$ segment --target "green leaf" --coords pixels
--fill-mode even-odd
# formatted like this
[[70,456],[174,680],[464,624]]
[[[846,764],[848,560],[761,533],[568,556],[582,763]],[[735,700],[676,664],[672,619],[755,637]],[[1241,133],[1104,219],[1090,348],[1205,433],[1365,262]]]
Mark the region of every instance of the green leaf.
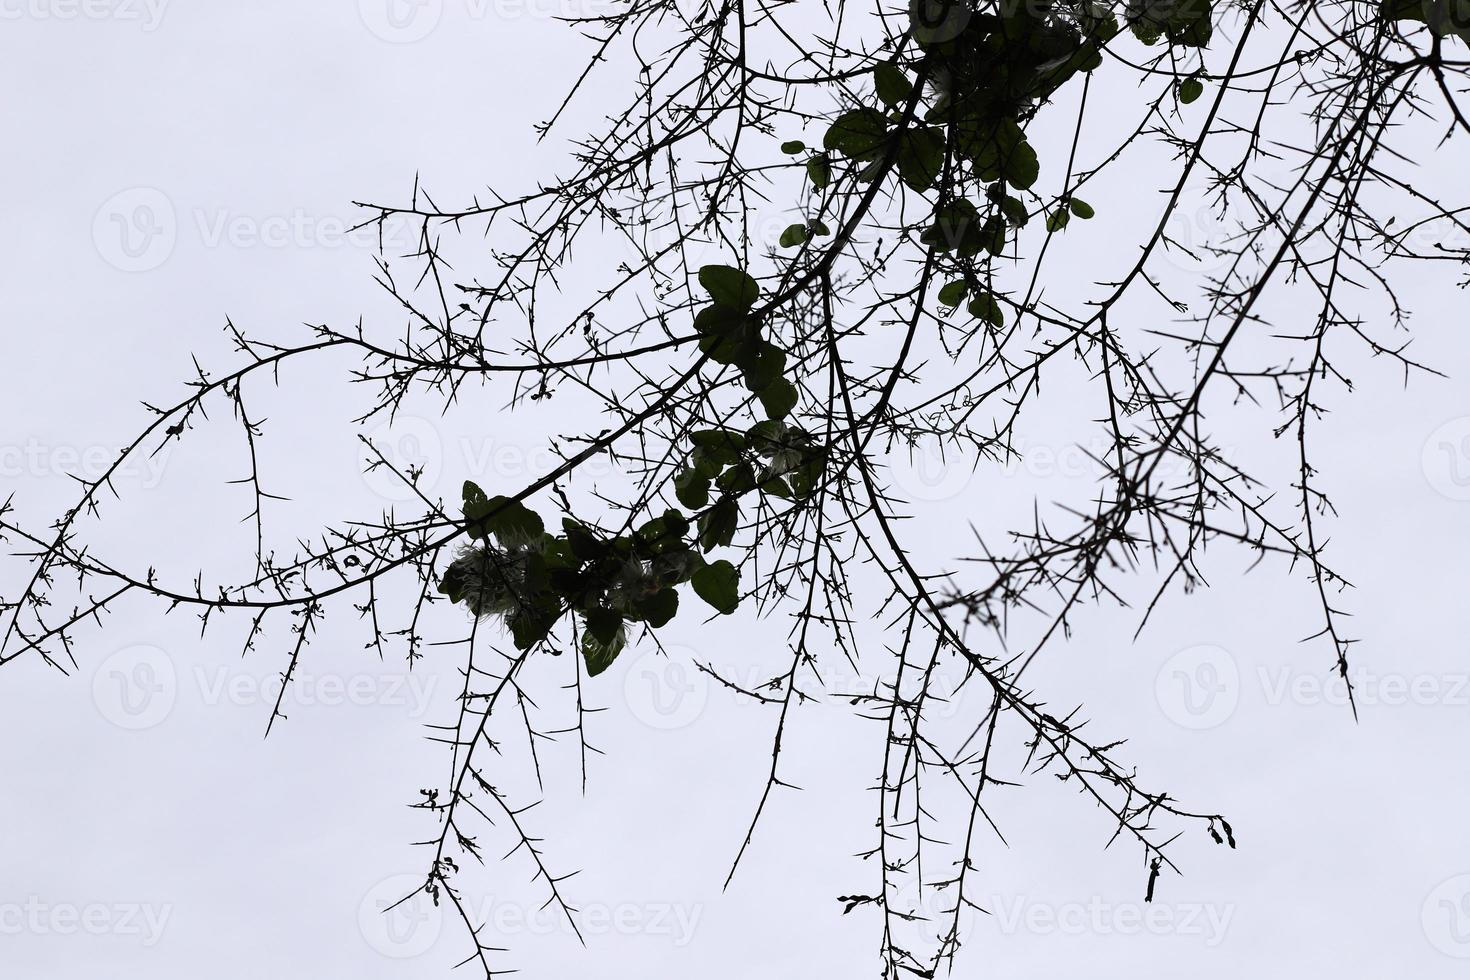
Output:
[[795,407],[798,401],[798,392],[790,382],[783,378],[779,378],[758,392],[758,397],[768,417],[773,420],[784,419]]
[[941,131],[935,128],[924,128],[904,131],[900,140],[897,162],[901,178],[907,186],[918,192],[926,191],[934,185],[943,170],[945,141]]
[[467,481],[464,486],[464,514],[469,535],[478,541],[492,534],[502,546],[509,547],[524,545],[539,538],[545,531],[543,520],[518,500],[499,495],[488,499],[479,487]]
[[468,583],[467,578],[467,569],[461,560],[452,563],[447,567],[438,587],[438,591],[448,597],[452,603],[457,603],[463,600]]
[[1047,232],[1058,232],[1064,229],[1069,222],[1070,216],[1070,212],[1065,208],[1058,208],[1049,214],[1046,223]]
[[1210,0],[1177,0],[1168,25],[1167,32],[1171,42],[1186,46],[1201,48],[1207,47],[1213,34],[1213,12]]
[[723,497],[699,518],[700,544],[703,550],[708,551],[715,547],[728,546],[731,542],[738,527],[739,515],[738,502],[732,497]]
[[970,315],[988,322],[997,327],[1004,327],[1004,314],[1000,305],[993,295],[987,291],[975,297],[969,304],[967,308]]
[[747,442],[745,435],[739,431],[731,429],[716,428],[695,431],[690,434],[691,442],[713,460],[722,466],[737,462],[746,448]]
[[763,342],[753,353],[741,359],[739,364],[748,389],[755,393],[762,392],[782,376],[786,365],[786,356],[785,351],[773,344]]
[[811,234],[820,237],[829,236],[831,232],[828,226],[820,220],[814,220],[809,223]]
[[1007,220],[1013,227],[1020,228],[1025,227],[1029,220],[1029,213],[1023,202],[1013,196],[1004,196],[1000,203],[1001,210]]
[[950,202],[935,211],[934,223],[921,236],[921,243],[934,246],[940,252],[953,251],[961,247],[967,235],[974,235],[980,224],[978,211],[969,200],[961,199]]
[[1182,104],[1190,104],[1197,100],[1203,93],[1203,84],[1196,78],[1191,77],[1184,80],[1179,84],[1178,95]]
[[676,616],[678,608],[678,591],[673,588],[660,588],[659,590],[638,601],[635,606],[637,612],[650,627],[657,628],[664,626]]
[[710,478],[693,469],[686,469],[674,478],[675,495],[681,504],[692,511],[699,510],[707,506],[709,498]]
[[808,232],[805,224],[791,224],[783,231],[779,238],[779,245],[786,248],[798,246],[805,243],[808,237]]
[[912,93],[913,85],[905,72],[892,63],[882,63],[874,69],[875,88],[879,99],[888,107],[895,107],[906,102]]
[[563,518],[563,530],[572,554],[579,561],[592,561],[606,553],[606,545],[584,525],[570,518]]
[[957,307],[964,299],[968,291],[968,284],[962,280],[956,280],[947,284],[939,290],[938,295],[939,302],[943,305],[949,307]]
[[1023,139],[1002,154],[1002,172],[1008,184],[1017,189],[1022,190],[1030,188],[1039,177],[1039,163],[1035,150]]
[[1089,220],[1095,216],[1095,211],[1087,202],[1075,197],[1071,197],[1068,201],[1068,207],[1071,214],[1082,220]]
[[759,489],[766,494],[784,499],[791,499],[792,492],[784,477],[773,477],[766,480],[759,485]]
[[587,632],[601,643],[608,644],[614,640],[622,627],[623,619],[621,614],[613,610],[598,607],[588,610],[585,614],[585,624]]
[[[991,215],[980,230],[979,235],[979,245],[993,256],[998,256],[1004,251],[1006,240],[1006,223],[1000,215]],[[964,255],[968,248],[968,244],[962,251]],[[972,249],[968,254],[974,254]]]
[[697,332],[701,334],[700,349],[718,363],[727,364],[735,363],[760,336],[760,322],[748,316],[746,310],[728,306],[713,305],[703,309],[696,315],[694,323]]
[[528,650],[547,637],[560,615],[560,608],[555,595],[536,603],[530,603],[509,618],[508,625],[511,631],[514,646],[520,650]]
[[706,265],[699,270],[699,281],[717,306],[740,311],[751,309],[759,298],[760,291],[757,282],[742,270],[728,266]]
[[597,676],[606,670],[615,660],[626,644],[622,615],[614,611],[595,608],[587,612],[585,618],[585,628],[581,641],[581,649],[590,676]]
[[637,530],[635,548],[641,556],[646,557],[657,555],[667,550],[684,548],[683,540],[689,529],[688,520],[677,510],[669,509],[661,516],[647,522]]
[[749,463],[742,462],[728,468],[716,481],[716,485],[727,494],[737,496],[755,488],[756,483],[755,474]]
[[826,150],[839,152],[852,159],[860,161],[872,160],[878,156],[887,134],[888,122],[887,117],[876,109],[865,107],[843,113],[835,119],[825,134],[823,144]]
[[792,140],[781,143],[781,152],[788,154],[796,154],[804,151],[806,147],[804,142],[800,140]]
[[808,176],[815,188],[822,189],[830,184],[832,173],[829,158],[825,155],[818,155],[810,159],[807,163],[807,170]]
[[695,572],[691,582],[695,592],[706,602],[722,614],[732,614],[739,606],[739,571],[728,561],[720,560],[707,565]]

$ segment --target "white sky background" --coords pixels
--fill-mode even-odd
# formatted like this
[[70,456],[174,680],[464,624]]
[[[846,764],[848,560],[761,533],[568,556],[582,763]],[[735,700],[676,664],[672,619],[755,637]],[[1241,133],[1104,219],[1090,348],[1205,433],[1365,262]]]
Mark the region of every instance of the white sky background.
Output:
[[[1084,701],[1098,733],[1127,738],[1146,785],[1232,818],[1241,847],[1230,853],[1195,833],[1175,851],[1186,876],[1164,878],[1154,907],[1142,906],[1144,871],[1131,848],[1104,851],[1109,823],[1047,776],[1006,794],[995,810],[1012,846],[983,844],[976,897],[994,913],[971,921],[961,973],[1003,978],[1199,976],[1461,977],[1470,958],[1470,840],[1464,833],[1470,715],[1462,543],[1470,524],[1470,347],[1463,338],[1463,295],[1415,274],[1417,354],[1451,375],[1402,387],[1390,370],[1363,366],[1318,433],[1318,464],[1340,510],[1329,555],[1357,588],[1345,600],[1359,644],[1361,723],[1338,700],[1325,647],[1296,641],[1319,628],[1307,581],[1220,548],[1208,564],[1213,589],[1171,599],[1136,643],[1136,614],[1084,612],[1075,637],[1028,677],[1059,706]],[[442,199],[463,200],[485,186],[525,189],[559,169],[566,143],[535,144],[531,126],[554,110],[588,45],[524,4],[503,4],[495,17],[449,0],[411,44],[384,41],[378,8],[341,0],[323,4],[0,0],[0,133],[0,321],[8,370],[0,394],[0,487],[35,524],[55,518],[75,494],[66,472],[90,474],[147,419],[138,401],[172,401],[195,353],[212,369],[231,364],[223,318],[268,339],[301,339],[300,322],[398,321],[371,288],[371,242],[340,240],[356,199],[406,201],[416,171]],[[31,658],[0,673],[0,978],[435,978],[469,952],[455,923],[424,906],[386,925],[374,909],[422,869],[435,822],[406,806],[444,779],[449,760],[423,726],[454,719],[454,659],[378,662],[349,611],[335,612],[288,699],[288,720],[261,741],[286,647],[283,633],[241,660],[238,622],[199,638],[191,616],[134,602],[80,637],[70,678]],[[467,872],[463,890],[526,977],[621,978],[858,976],[877,972],[876,915],[842,915],[836,895],[872,893],[877,871],[850,855],[872,846],[876,736],[838,697],[801,709],[788,736],[784,774],[805,790],[777,793],[732,888],[720,888],[765,779],[774,716],[735,700],[688,667],[693,655],[757,682],[785,659],[785,619],[700,625],[686,614],[668,629],[674,663],[630,651],[592,685],[594,758],[584,798],[571,746],[545,747],[546,802],[526,815],[564,885],[589,940],[584,950],[550,911],[522,856]],[[218,481],[242,476],[240,433],[221,405],[214,426],[119,483],[126,496],[88,536],[101,555],[167,570],[176,582],[237,567],[246,497]],[[360,475],[350,417],[364,407],[340,359],[319,373],[286,372],[280,393],[265,392],[267,487],[295,498],[275,512],[277,540],[393,501],[392,484]],[[895,482],[928,504],[914,524],[916,558],[942,568],[969,551],[954,527],[1028,510],[1034,495],[1086,491],[1088,467],[1066,437],[1066,415],[1036,421],[1020,463],[1006,471],[895,463]],[[442,421],[430,406],[375,438],[429,467],[430,490],[453,497],[465,477],[508,491],[550,465],[538,434],[579,424],[569,404],[506,420],[503,393],[490,390]],[[113,215],[164,229],[139,255],[124,252]],[[1451,173],[1461,149],[1424,156]],[[1101,213],[1127,186],[1090,196]],[[575,119],[594,120],[604,88]]]

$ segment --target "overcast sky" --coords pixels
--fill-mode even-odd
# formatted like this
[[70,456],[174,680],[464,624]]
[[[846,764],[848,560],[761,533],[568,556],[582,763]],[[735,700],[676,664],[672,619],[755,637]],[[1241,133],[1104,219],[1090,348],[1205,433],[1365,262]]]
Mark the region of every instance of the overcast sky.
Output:
[[[1085,701],[1099,731],[1126,738],[1146,784],[1233,819],[1239,850],[1188,839],[1151,907],[1136,851],[1104,849],[1110,829],[1097,812],[1043,780],[1004,795],[996,810],[1011,845],[985,844],[977,898],[992,914],[969,918],[960,974],[1002,978],[1315,976],[1461,978],[1470,962],[1470,778],[1465,542],[1470,526],[1470,344],[1463,331],[1463,294],[1426,284],[1415,323],[1421,357],[1450,374],[1403,388],[1391,371],[1366,370],[1320,430],[1319,463],[1339,505],[1331,556],[1356,587],[1345,600],[1359,644],[1360,723],[1352,722],[1322,646],[1297,642],[1317,629],[1306,580],[1223,551],[1208,564],[1213,589],[1171,599],[1136,643],[1134,613],[1092,612],[1031,680],[1061,705]],[[224,318],[265,337],[302,339],[301,325],[392,314],[370,286],[373,239],[349,234],[353,199],[405,200],[415,177],[459,200],[488,185],[528,188],[552,171],[566,144],[535,145],[530,125],[552,112],[585,45],[547,17],[551,0],[207,4],[199,0],[0,0],[0,133],[0,321],[7,369],[0,393],[0,490],[35,524],[53,520],[75,496],[70,474],[95,475],[148,418],[139,402],[174,398],[195,354],[218,368],[231,363]],[[196,618],[135,602],[78,636],[69,677],[31,657],[0,670],[0,976],[22,980],[443,977],[468,951],[456,924],[422,900],[381,915],[423,872],[433,819],[411,808],[421,787],[442,785],[449,761],[424,726],[452,722],[459,679],[450,656],[377,661],[352,615],[338,611],[286,699],[287,720],[262,739],[286,650],[280,641],[241,657],[239,622],[199,638]],[[466,871],[464,893],[523,976],[654,980],[875,975],[876,919],[835,900],[876,888],[872,866],[851,856],[872,845],[875,730],[835,696],[800,711],[789,741],[791,773],[803,790],[776,795],[740,875],[720,888],[764,782],[774,718],[692,670],[695,656],[759,683],[783,660],[786,622],[742,618],[711,629],[681,618],[669,629],[670,660],[635,647],[589,688],[595,756],[584,797],[573,746],[547,746],[545,801],[526,817],[570,896],[586,946],[548,908],[520,858]],[[239,559],[211,550],[215,532],[234,534],[249,501],[216,487],[240,476],[239,435],[223,406],[213,433],[125,471],[112,520],[87,531],[99,555],[168,570],[176,582]],[[350,417],[364,405],[338,360],[317,376],[287,372],[270,404],[265,471],[296,499],[279,510],[281,538],[398,500],[394,483],[361,473]],[[425,464],[428,490],[452,495],[463,478],[510,488],[552,465],[537,434],[566,418],[511,425],[497,415],[504,396],[487,392],[476,408],[440,420],[431,405],[371,434],[400,458]],[[1085,485],[1092,472],[1081,449],[1037,434],[1019,464],[998,472],[895,460],[895,483],[929,506],[920,557],[954,560],[953,526],[989,506],[1026,510],[1039,486]],[[855,694],[872,678],[836,673],[833,687]],[[8,559],[0,592],[11,597],[24,569]]]

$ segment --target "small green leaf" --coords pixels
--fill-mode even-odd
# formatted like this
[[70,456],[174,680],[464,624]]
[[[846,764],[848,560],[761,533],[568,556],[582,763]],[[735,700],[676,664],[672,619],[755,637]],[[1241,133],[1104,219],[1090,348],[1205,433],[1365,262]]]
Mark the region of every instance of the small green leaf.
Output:
[[795,387],[784,378],[779,378],[758,392],[758,397],[769,419],[776,420],[784,419],[795,407],[798,401],[798,393]]
[[710,478],[692,469],[686,469],[674,478],[675,495],[681,504],[692,511],[701,509],[707,506],[709,498]]
[[939,290],[938,295],[939,302],[943,305],[949,307],[957,307],[964,299],[968,291],[968,284],[962,280],[956,280],[947,284]]
[[759,489],[766,494],[784,499],[791,499],[792,491],[783,477],[773,477],[766,480],[759,485]]
[[804,142],[800,140],[792,140],[781,143],[781,152],[788,154],[796,154],[804,151],[806,147]]
[[584,525],[568,517],[563,519],[563,530],[572,554],[578,561],[592,561],[606,552],[606,545]]
[[760,291],[757,282],[745,272],[737,268],[717,265],[708,265],[701,268],[698,275],[700,282],[716,305],[727,309],[748,310],[757,302]]
[[828,226],[820,220],[814,220],[809,223],[811,235],[820,237],[829,236],[831,232]]
[[585,624],[587,632],[602,643],[607,644],[613,641],[622,627],[623,618],[621,614],[613,610],[598,607],[587,611],[585,615]]
[[978,319],[988,322],[997,327],[1004,326],[1004,314],[1000,305],[993,295],[987,291],[975,297],[969,304],[967,308],[970,314]]
[[703,550],[708,551],[715,547],[728,546],[731,542],[738,527],[739,509],[737,501],[732,497],[723,497],[699,518],[700,544]]
[[693,588],[704,601],[721,613],[727,615],[735,612],[739,604],[739,571],[728,561],[720,560],[707,565],[696,571],[692,579]]
[[586,613],[586,627],[581,640],[581,648],[589,675],[595,677],[603,672],[614,662],[626,643],[621,614],[609,610],[595,609]]
[[887,117],[876,109],[865,107],[843,113],[834,120],[824,136],[823,146],[826,150],[839,152],[852,159],[860,161],[872,160],[878,156],[887,134],[888,122]]
[[1197,100],[1203,93],[1203,84],[1196,78],[1191,77],[1184,80],[1178,85],[1178,96],[1182,104],[1190,104]]
[[650,627],[657,628],[664,626],[676,616],[678,608],[678,591],[673,588],[662,588],[637,602],[636,609]]
[[1019,228],[1025,227],[1029,220],[1029,213],[1023,202],[1013,196],[1004,196],[999,204],[1007,221],[1014,227]]
[[[991,215],[980,230],[980,244],[991,256],[998,256],[1004,251],[1006,240],[1006,223],[1000,215]],[[963,254],[967,249],[961,249]]]
[[737,430],[718,428],[693,431],[690,435],[691,442],[709,457],[723,466],[738,461],[747,444],[746,436]]
[[716,485],[727,494],[737,496],[755,488],[756,484],[755,473],[749,463],[742,462],[728,468],[716,481]]
[[935,128],[927,127],[904,132],[900,141],[897,162],[901,178],[907,186],[918,192],[926,191],[933,186],[943,170],[945,141],[941,131]]
[[1035,150],[1025,140],[1018,142],[1002,155],[1002,171],[1008,184],[1019,190],[1029,189],[1039,177],[1039,163]]
[[807,170],[808,176],[815,188],[822,189],[828,186],[831,180],[832,172],[829,158],[825,155],[818,155],[810,159],[807,164]]
[[1046,223],[1047,232],[1058,232],[1064,229],[1069,222],[1070,216],[1070,211],[1065,208],[1058,208],[1049,214]]
[[794,247],[806,243],[808,236],[808,231],[804,224],[791,224],[783,231],[779,238],[779,245],[784,248]]
[[786,353],[775,345],[763,342],[755,351],[740,360],[739,365],[748,389],[754,393],[760,393],[781,377],[786,367]]
[[539,602],[528,604],[509,618],[507,624],[511,631],[514,646],[520,650],[528,650],[547,637],[560,615],[559,603],[555,596],[550,596]]
[[936,210],[933,224],[921,234],[922,244],[932,245],[940,252],[953,251],[962,247],[966,238],[975,234],[979,226],[979,213],[970,201],[962,198],[950,202]]
[[905,102],[912,92],[913,84],[904,71],[891,63],[883,63],[874,68],[874,76],[876,93],[881,101],[889,107],[895,107]]
[[518,501],[504,496],[488,498],[478,486],[467,481],[463,487],[464,513],[469,535],[478,541],[492,534],[502,546],[508,547],[526,544],[540,537],[545,530],[541,517]]

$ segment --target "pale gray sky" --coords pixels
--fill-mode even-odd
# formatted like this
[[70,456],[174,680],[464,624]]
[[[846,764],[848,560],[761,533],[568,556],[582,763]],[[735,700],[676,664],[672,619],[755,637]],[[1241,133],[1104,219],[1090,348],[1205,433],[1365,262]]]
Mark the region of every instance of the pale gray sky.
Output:
[[[1207,565],[1214,589],[1169,600],[1137,643],[1131,615],[1095,611],[1030,679],[1058,705],[1085,701],[1099,731],[1126,738],[1147,785],[1231,817],[1241,844],[1234,853],[1191,839],[1175,854],[1185,869],[1146,907],[1136,853],[1103,849],[1110,829],[1095,811],[1041,779],[996,806],[1011,847],[985,846],[977,895],[992,914],[969,922],[963,971],[999,978],[1308,975],[1364,980],[1461,978],[1470,959],[1469,688],[1463,543],[1470,528],[1470,349],[1462,330],[1463,295],[1428,282],[1416,321],[1419,355],[1451,375],[1402,389],[1392,372],[1366,369],[1320,430],[1319,463],[1339,505],[1332,555],[1356,588],[1345,600],[1359,644],[1361,722],[1352,723],[1322,647],[1296,642],[1317,629],[1307,582],[1223,551]],[[551,0],[208,4],[200,0],[0,0],[0,127],[9,149],[0,159],[0,322],[9,370],[0,394],[0,492],[37,524],[57,516],[74,494],[68,473],[91,475],[186,378],[191,351],[216,368],[229,364],[224,318],[273,339],[305,336],[298,325],[392,314],[370,285],[372,241],[346,234],[353,199],[405,200],[415,175],[459,200],[488,185],[528,187],[553,169],[566,144],[535,146],[530,126],[553,110],[585,45],[548,18]],[[367,653],[361,626],[339,611],[301,669],[284,724],[261,740],[286,650],[278,640],[241,659],[239,622],[200,638],[191,615],[134,602],[78,636],[72,677],[30,658],[1,670],[0,976],[21,980],[443,977],[468,951],[456,924],[422,902],[388,918],[376,914],[422,868],[433,821],[406,806],[443,779],[449,760],[423,726],[453,720],[456,664],[431,656],[412,672]],[[871,845],[874,732],[837,697],[799,711],[787,748],[801,793],[777,794],[746,863],[728,892],[720,888],[763,783],[774,718],[693,672],[694,655],[758,683],[783,660],[785,622],[742,619],[712,630],[682,619],[671,628],[672,662],[633,649],[590,687],[597,757],[583,798],[570,745],[546,749],[546,800],[527,817],[567,890],[588,943],[580,947],[519,858],[467,873],[464,892],[524,976],[650,979],[852,976],[878,971],[875,919],[834,900],[875,887],[873,868],[851,856]],[[222,412],[216,433],[126,472],[109,521],[87,531],[97,553],[167,570],[177,582],[239,560],[217,548],[248,505],[210,487],[240,474],[238,434]],[[350,419],[363,395],[288,371],[270,403],[265,469],[297,499],[278,512],[282,537],[393,501],[394,485],[359,473]],[[451,494],[464,477],[506,487],[551,465],[538,435],[565,418],[506,424],[491,394],[475,409],[438,420],[431,404],[373,435],[402,458],[426,462],[430,490]],[[1026,512],[1033,494],[1084,482],[1091,472],[1079,450],[1041,429],[1015,467],[995,473],[896,460],[895,482],[928,506],[921,557],[956,558],[952,523],[990,509]],[[868,680],[836,672],[833,686],[856,692]],[[20,567],[8,560],[0,593],[12,594]]]

